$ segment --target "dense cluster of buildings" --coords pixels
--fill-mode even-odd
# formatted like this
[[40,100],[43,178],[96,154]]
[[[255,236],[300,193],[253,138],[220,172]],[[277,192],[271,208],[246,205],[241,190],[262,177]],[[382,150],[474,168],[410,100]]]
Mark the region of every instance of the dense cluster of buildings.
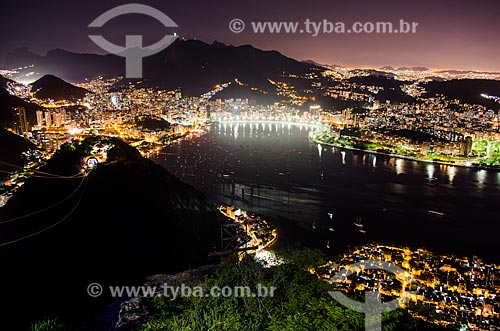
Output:
[[[26,119],[26,111],[22,108],[16,109],[13,115],[16,132],[27,137],[48,152],[55,151],[64,143],[76,137],[99,134],[118,137],[131,144],[138,145],[142,142],[160,143],[165,135],[182,135],[210,120],[220,121],[229,120],[278,120],[292,122],[311,122],[320,120],[321,106],[312,106],[306,113],[279,103],[267,106],[259,106],[245,98],[215,99],[211,97],[231,84],[239,84],[238,80],[218,85],[212,90],[198,97],[183,97],[180,89],[171,91],[140,87],[131,83],[124,85],[119,89],[113,88],[120,80],[115,78],[105,79],[99,77],[78,85],[92,92],[88,94],[81,100],[62,100],[56,105],[50,100],[39,100],[31,96],[29,100],[45,107],[36,112],[36,120],[31,123]],[[149,116],[172,124],[168,130],[157,130],[134,126],[134,120],[142,116]],[[16,88],[10,92],[16,93]],[[18,90],[24,94],[25,90]]]
[[402,104],[396,105],[375,103],[372,109],[364,113],[359,124],[368,129],[373,130],[378,130],[386,128],[394,130],[400,130],[404,129],[428,133],[439,138],[453,140],[454,135],[471,136],[475,139],[486,139],[499,140],[500,136],[498,111],[492,110],[480,105],[475,105],[463,104],[457,101],[450,101],[440,98],[427,98],[416,104]]
[[[459,100],[449,100],[442,96],[420,98],[426,89],[416,83],[401,86],[402,90],[417,100],[413,103],[404,103],[388,100],[381,102],[373,97],[384,88],[345,81],[338,86],[327,89],[326,94],[333,98],[354,101],[363,101],[367,106],[363,109],[347,108],[324,116],[324,121],[332,125],[329,139],[322,142],[335,142],[342,138],[349,140],[357,147],[362,146],[357,142],[381,145],[376,148],[381,151],[388,150],[394,154],[416,157],[439,156],[452,157],[470,157],[470,161],[458,159],[455,161],[472,163],[496,161],[490,157],[496,152],[496,147],[492,145],[482,151],[474,148],[476,142],[488,142],[488,144],[500,142],[500,104],[496,110],[481,105],[464,103]],[[483,95],[483,97],[496,100],[494,96]]]
[[[12,111],[15,132],[42,147],[47,158],[65,142],[94,135],[117,137],[145,152],[161,149],[167,142],[187,135],[203,126],[208,121],[273,121],[327,125],[331,128],[330,135],[336,139],[344,138],[400,148],[419,155],[436,154],[468,157],[473,156],[473,143],[479,140],[500,141],[499,111],[442,97],[420,98],[424,90],[417,84],[403,85],[403,91],[418,101],[413,104],[377,101],[374,95],[382,91],[381,87],[350,83],[345,80],[352,72],[337,70],[323,74],[343,79],[343,83],[324,89],[324,95],[336,99],[362,102],[370,105],[364,110],[347,108],[337,112],[324,111],[320,105],[314,104],[305,109],[300,107],[312,99],[288,83],[268,80],[276,88],[277,94],[292,100],[287,104],[257,105],[244,98],[214,99],[215,94],[233,84],[243,85],[240,81],[221,83],[203,95],[195,97],[183,97],[180,90],[159,90],[128,83],[116,88],[121,80],[97,78],[78,85],[90,91],[82,100],[37,100],[25,88],[15,85],[9,86],[9,92],[45,107],[36,112],[36,121],[30,124],[25,108],[16,106]],[[348,292],[379,291],[383,296],[393,297],[402,291],[412,292],[411,301],[407,307],[414,316],[442,325],[458,324],[473,330],[489,330],[493,327],[500,328],[500,269],[497,265],[485,263],[477,258],[464,258],[436,255],[422,249],[417,250],[376,245],[369,245],[344,255],[342,259],[329,264],[322,276],[327,278],[354,263],[368,259],[388,261],[404,269],[413,279],[410,285],[379,271],[359,271],[352,277],[336,284],[336,288]],[[233,222],[226,227],[234,232],[232,237],[224,238],[221,233],[221,241],[232,240],[234,246],[226,249],[231,250],[243,247],[258,252],[276,239],[276,232],[268,223],[257,216],[231,207],[222,206],[218,209]],[[403,131],[427,134],[431,139],[422,140],[398,134]],[[433,319],[421,314],[418,305],[432,306],[435,313]],[[16,173],[11,180],[14,187],[26,177]],[[0,206],[6,201],[8,195],[1,195]],[[314,81],[316,76],[306,77]]]
[[[145,141],[151,142],[158,141],[166,134],[181,134],[187,132],[189,128],[206,118],[206,114],[200,109],[205,101],[204,97],[196,98],[182,98],[181,91],[167,91],[136,87],[132,84],[124,86],[119,92],[111,89],[120,80],[96,78],[80,85],[92,92],[86,95],[83,100],[61,101],[67,106],[55,106],[51,100],[41,100],[31,97],[31,101],[45,107],[40,110],[36,111],[36,120],[31,123],[27,120],[25,108],[20,107],[16,108],[13,115],[14,125],[16,132],[28,138],[49,153],[54,151],[64,143],[76,137],[99,134],[119,137],[130,143]],[[144,115],[148,115],[173,124],[170,129],[165,132],[151,132],[157,130],[134,126],[134,119]]]
[[323,76],[332,77],[338,80],[347,79],[354,77],[367,76],[377,72],[388,77],[393,77],[402,81],[426,81],[438,78],[449,80],[450,79],[477,79],[500,80],[500,74],[493,72],[464,71],[450,70],[435,70],[422,67],[405,67],[395,68],[388,66],[383,67],[378,70],[374,69],[352,69],[340,66],[332,66],[323,72]]
[[228,206],[222,205],[217,209],[231,221],[222,225],[221,232],[221,251],[212,253],[212,255],[221,255],[236,251],[245,252],[252,254],[261,252],[275,242],[277,238],[277,230],[262,218],[254,213],[239,209],[233,206]]
[[[330,263],[323,269],[322,276],[327,279],[333,278],[341,270],[349,269],[354,263],[367,260],[387,261],[403,269],[411,281],[406,283],[395,275],[378,270],[356,270],[353,275],[345,279],[335,279],[335,288],[344,292],[359,293],[367,291],[376,291],[385,297],[394,298],[400,296],[404,293],[410,300],[405,306],[414,317],[418,317],[435,324],[461,327],[465,330],[497,330],[500,326],[500,266],[487,263],[476,257],[463,257],[439,255],[423,249],[412,250],[408,248],[396,247],[372,244],[367,245],[343,255],[339,260]],[[422,313],[422,311],[431,311],[431,316]],[[426,310],[422,307],[433,308]]]
[[[87,94],[83,100],[61,101],[69,106],[58,106],[51,104],[51,100],[39,100],[31,98],[33,102],[43,105],[52,105],[36,112],[36,123],[27,123],[25,109],[17,109],[14,118],[18,133],[27,137],[49,153],[56,150],[64,143],[74,138],[98,134],[118,137],[135,146],[139,146],[144,142],[149,144],[162,143],[168,135],[182,136],[207,121],[250,120],[300,122],[311,122],[321,120],[322,108],[316,105],[310,107],[309,111],[302,112],[295,108],[278,103],[267,106],[256,105],[245,98],[213,99],[214,95],[230,85],[240,83],[236,81],[218,85],[212,90],[198,97],[183,97],[180,89],[171,91],[140,87],[133,84],[124,85],[120,89],[112,88],[120,81],[117,79],[104,79],[100,77],[78,85],[92,92]],[[134,120],[142,116],[147,116],[167,122],[171,125],[168,130],[150,129],[135,125]]]

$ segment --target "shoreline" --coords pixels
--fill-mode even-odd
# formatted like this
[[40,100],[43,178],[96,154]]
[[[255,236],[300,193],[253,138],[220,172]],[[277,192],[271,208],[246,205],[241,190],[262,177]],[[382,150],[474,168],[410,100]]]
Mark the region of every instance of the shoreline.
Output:
[[386,153],[353,147],[348,146],[344,146],[337,144],[333,143],[329,143],[318,140],[320,139],[313,138],[312,141],[317,144],[330,146],[336,148],[354,151],[364,152],[365,153],[396,158],[425,163],[442,165],[449,166],[459,167],[477,170],[484,170],[489,171],[500,172],[500,168],[484,166],[470,165],[455,163],[431,160],[408,156]]

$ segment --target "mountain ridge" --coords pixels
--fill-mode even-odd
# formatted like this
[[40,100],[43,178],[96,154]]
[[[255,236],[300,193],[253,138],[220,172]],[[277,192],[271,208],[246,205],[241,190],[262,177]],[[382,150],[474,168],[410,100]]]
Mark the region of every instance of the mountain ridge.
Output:
[[[307,64],[288,57],[274,50],[262,50],[249,45],[234,46],[216,42],[210,44],[196,40],[176,40],[170,47],[158,53],[143,59],[143,72],[145,81],[149,81],[150,85],[165,88],[183,88],[184,93],[191,95],[198,95],[212,89],[214,85],[231,81],[236,78],[262,89],[267,90],[272,88],[266,79],[277,79],[284,74],[307,74],[315,65]],[[124,76],[125,64],[124,58],[112,55],[80,54],[58,49],[49,51],[45,56],[39,55],[34,55],[26,49],[18,49],[6,58],[5,66],[10,67],[33,64],[35,66],[20,72],[16,79],[22,79],[28,71],[37,73],[35,77],[47,74],[54,75],[69,82],[78,82],[88,78],[93,78],[99,76],[109,77]]]
[[39,99],[52,99],[57,101],[64,100],[82,99],[86,94],[91,92],[87,90],[73,85],[67,82],[60,78],[53,75],[45,75],[34,82],[30,84],[32,93]]
[[[0,276],[0,280],[13,285],[4,294],[4,300],[8,300],[13,314],[2,321],[0,325],[12,323],[18,329],[21,322],[34,321],[53,311],[68,317],[95,310],[97,312],[109,304],[109,298],[90,299],[85,289],[90,283],[98,282],[105,285],[131,284],[153,274],[185,270],[208,263],[208,252],[216,250],[220,237],[219,220],[222,216],[204,194],[193,187],[182,182],[159,165],[148,159],[143,158],[138,151],[117,138],[93,137],[63,146],[40,170],[57,176],[53,178],[30,177],[0,211],[1,221],[18,219],[1,225],[0,242],[3,246],[0,255],[6,269]],[[86,175],[81,172],[83,162],[95,148],[107,151],[107,159]],[[30,297],[29,303],[25,299],[26,295]]]

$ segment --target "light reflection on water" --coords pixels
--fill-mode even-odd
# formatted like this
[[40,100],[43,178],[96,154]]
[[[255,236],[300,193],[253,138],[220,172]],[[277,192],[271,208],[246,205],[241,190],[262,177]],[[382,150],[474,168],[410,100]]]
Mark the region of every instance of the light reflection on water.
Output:
[[403,162],[404,164],[403,159],[396,159],[395,162],[396,173],[399,174],[400,174],[404,173]]
[[432,164],[427,164],[426,168],[427,176],[428,180],[432,180],[434,178],[435,170],[435,166]]
[[456,167],[452,166],[447,166],[447,172],[450,184],[453,184],[453,182],[455,178],[457,171]]
[[487,174],[487,171],[482,169],[476,172],[476,178],[480,185],[483,185],[485,182]]
[[[202,190],[211,198],[280,219],[281,241],[300,241],[323,248],[329,239],[333,250],[367,241],[381,241],[411,243],[448,250],[473,248],[479,253],[500,251],[496,234],[500,229],[500,220],[496,206],[500,198],[500,173],[449,166],[443,166],[315,145],[309,139],[309,133],[316,131],[314,127],[289,124],[248,123],[232,124],[213,124],[210,133],[193,141],[182,141],[179,145],[167,147],[163,159],[157,160],[170,171]],[[327,230],[326,216],[332,209],[336,210],[336,232],[324,231],[310,232],[313,221],[319,230],[324,222]],[[363,217],[368,234],[362,235],[351,225],[357,215]],[[429,214],[429,210],[446,213],[444,220]],[[178,154],[171,157],[168,153]]]

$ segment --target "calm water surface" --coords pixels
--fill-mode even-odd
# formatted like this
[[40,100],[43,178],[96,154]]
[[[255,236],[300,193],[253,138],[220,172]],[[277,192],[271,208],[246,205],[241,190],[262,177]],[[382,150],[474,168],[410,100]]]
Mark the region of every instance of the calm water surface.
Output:
[[[309,135],[317,128],[305,126],[271,123],[212,124],[209,132],[192,140],[185,140],[164,150],[155,160],[173,173],[206,193],[210,198],[270,217],[279,229],[279,246],[298,241],[304,245],[319,248],[332,255],[359,244],[373,241],[391,244],[401,244],[470,256],[474,254],[498,262],[500,258],[500,173],[473,169],[436,165],[316,145],[309,140]],[[367,233],[361,233],[354,223],[359,216]]]

